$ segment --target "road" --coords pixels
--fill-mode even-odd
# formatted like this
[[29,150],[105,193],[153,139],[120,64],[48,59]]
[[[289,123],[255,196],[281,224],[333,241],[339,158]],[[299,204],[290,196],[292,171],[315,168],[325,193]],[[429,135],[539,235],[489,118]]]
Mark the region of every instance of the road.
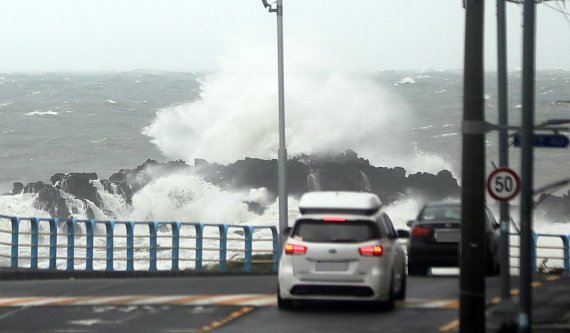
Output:
[[[410,277],[408,281],[408,293],[406,301],[398,302],[394,311],[379,311],[371,309],[365,304],[310,304],[294,311],[279,311],[275,305],[276,275],[271,275],[241,276],[213,276],[173,278],[30,280],[2,281],[0,285],[0,332],[162,332],[166,333],[199,332],[328,332],[452,332],[457,327],[458,309],[459,280],[457,276]],[[487,294],[490,303],[499,293],[498,278],[488,278],[487,283]]]

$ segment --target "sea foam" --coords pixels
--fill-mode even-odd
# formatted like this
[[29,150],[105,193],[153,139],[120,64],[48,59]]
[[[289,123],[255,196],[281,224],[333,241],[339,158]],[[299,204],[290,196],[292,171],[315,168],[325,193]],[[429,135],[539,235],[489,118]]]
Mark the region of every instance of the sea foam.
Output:
[[[411,128],[414,128],[414,118],[409,106],[400,97],[388,92],[373,77],[342,70],[341,66],[335,66],[326,52],[318,51],[304,52],[309,46],[296,44],[288,47],[288,54],[303,54],[304,56],[286,58],[285,102],[286,144],[289,156],[304,154],[337,153],[351,148],[374,164],[388,167],[401,166],[412,172],[420,171],[433,172],[452,168],[445,160],[434,155],[427,156],[414,145]],[[225,164],[247,157],[264,158],[276,158],[279,144],[277,101],[277,76],[270,47],[261,46],[254,43],[231,50],[229,55],[222,57],[221,70],[202,79],[200,98],[191,103],[169,107],[159,111],[154,121],[142,131],[168,158],[183,159],[190,162],[197,158]]]

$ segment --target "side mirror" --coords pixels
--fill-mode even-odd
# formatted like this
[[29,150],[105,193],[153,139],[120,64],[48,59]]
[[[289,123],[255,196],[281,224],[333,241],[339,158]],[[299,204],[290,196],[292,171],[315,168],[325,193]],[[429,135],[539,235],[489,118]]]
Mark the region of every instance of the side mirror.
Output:
[[400,238],[409,238],[410,236],[410,232],[406,230],[398,229],[397,232],[397,237]]
[[416,221],[415,220],[411,220],[407,222],[407,226],[411,228],[412,226]]

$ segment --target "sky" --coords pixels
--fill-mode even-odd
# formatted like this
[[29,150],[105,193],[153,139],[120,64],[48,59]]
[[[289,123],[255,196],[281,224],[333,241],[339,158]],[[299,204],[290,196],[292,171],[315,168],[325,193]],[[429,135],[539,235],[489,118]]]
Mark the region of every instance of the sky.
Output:
[[[246,49],[260,46],[269,49],[268,58],[276,53],[276,14],[269,14],[259,0],[2,0],[0,4],[0,72],[34,71],[118,71],[135,69],[189,71],[218,69],[222,58],[232,54],[236,48]],[[356,70],[449,69],[461,69],[463,61],[463,41],[465,14],[461,0],[284,0],[285,57],[300,56],[317,49],[325,62],[330,55],[338,59],[336,65]],[[570,22],[564,15],[541,4],[537,8],[537,69],[570,69]],[[521,64],[522,5],[507,3],[509,69],[519,69]],[[487,70],[496,69],[496,44],[495,1],[486,1],[486,39],[485,62]]]

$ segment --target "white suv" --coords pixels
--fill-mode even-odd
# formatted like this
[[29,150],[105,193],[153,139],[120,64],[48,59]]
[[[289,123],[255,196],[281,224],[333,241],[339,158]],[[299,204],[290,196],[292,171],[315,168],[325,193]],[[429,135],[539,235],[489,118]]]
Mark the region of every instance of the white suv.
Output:
[[290,308],[296,300],[332,300],[369,301],[389,309],[393,308],[395,299],[404,299],[406,292],[406,267],[404,247],[399,242],[398,237],[409,237],[409,232],[402,230],[396,231],[388,215],[383,211],[380,199],[374,193],[344,192],[310,192],[303,195],[299,203],[301,215],[295,222],[285,242],[279,263],[278,280],[278,306],[282,309]]

